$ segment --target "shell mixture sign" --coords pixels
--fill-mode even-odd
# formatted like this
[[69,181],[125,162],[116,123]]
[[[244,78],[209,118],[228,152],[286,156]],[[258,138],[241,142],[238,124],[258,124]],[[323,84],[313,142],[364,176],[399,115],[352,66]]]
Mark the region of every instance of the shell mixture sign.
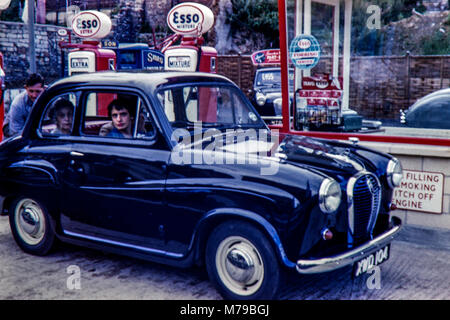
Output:
[[404,170],[401,185],[394,190],[393,199],[393,203],[400,209],[424,212],[439,214],[442,214],[443,202],[444,180],[444,175],[441,173],[417,171]]

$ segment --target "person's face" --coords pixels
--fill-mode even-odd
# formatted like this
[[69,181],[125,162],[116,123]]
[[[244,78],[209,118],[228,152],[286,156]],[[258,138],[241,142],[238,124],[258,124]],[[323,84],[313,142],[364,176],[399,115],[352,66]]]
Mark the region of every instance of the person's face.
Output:
[[41,83],[37,83],[37,84],[30,86],[25,86],[29,99],[33,102],[35,101],[37,97],[41,94],[44,89],[44,88]]
[[120,131],[124,131],[128,129],[130,125],[131,121],[131,118],[129,113],[127,109],[123,108],[118,110],[114,106],[111,111],[111,115],[114,127]]
[[60,131],[64,134],[70,134],[71,129],[72,127],[72,123],[73,113],[70,107],[64,107],[62,108],[56,112],[56,124]]

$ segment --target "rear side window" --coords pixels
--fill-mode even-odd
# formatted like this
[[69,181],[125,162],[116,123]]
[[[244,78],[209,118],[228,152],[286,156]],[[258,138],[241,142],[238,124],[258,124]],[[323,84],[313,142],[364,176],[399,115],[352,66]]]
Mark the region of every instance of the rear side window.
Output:
[[96,136],[114,139],[152,139],[156,134],[152,119],[146,105],[139,95],[134,93],[111,91],[103,91],[99,92],[95,91],[91,91],[86,93],[85,103],[82,112],[81,134],[87,136]]
[[73,131],[74,115],[75,108],[77,104],[77,95],[72,92],[62,94],[52,99],[48,104],[46,108],[40,125],[39,130],[43,135],[60,136],[64,136],[71,135]]

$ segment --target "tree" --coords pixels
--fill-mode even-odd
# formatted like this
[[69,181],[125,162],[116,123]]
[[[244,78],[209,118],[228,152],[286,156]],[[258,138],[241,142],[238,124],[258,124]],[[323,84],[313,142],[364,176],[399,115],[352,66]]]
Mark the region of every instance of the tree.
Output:
[[137,41],[138,35],[141,28],[142,20],[142,10],[136,10],[135,8],[134,1],[122,0],[119,11],[116,18],[115,35],[115,39],[120,42],[125,42],[132,43]]
[[263,35],[265,38],[265,46],[278,46],[279,39],[278,16],[278,5],[276,0],[231,0],[232,4],[232,13],[228,18],[227,23],[230,23],[232,36],[238,33],[243,33],[250,36],[254,36],[255,33]]

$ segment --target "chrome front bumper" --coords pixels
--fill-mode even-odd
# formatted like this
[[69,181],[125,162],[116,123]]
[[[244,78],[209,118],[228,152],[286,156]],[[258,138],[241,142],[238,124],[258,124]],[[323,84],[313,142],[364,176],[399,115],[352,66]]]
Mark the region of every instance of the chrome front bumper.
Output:
[[303,259],[296,261],[296,268],[299,273],[304,274],[320,273],[330,271],[344,267],[368,256],[372,253],[385,246],[391,242],[398,234],[401,228],[401,220],[396,217],[392,217],[393,227],[384,233],[378,236],[372,240],[356,248],[342,254],[330,257],[310,260]]

